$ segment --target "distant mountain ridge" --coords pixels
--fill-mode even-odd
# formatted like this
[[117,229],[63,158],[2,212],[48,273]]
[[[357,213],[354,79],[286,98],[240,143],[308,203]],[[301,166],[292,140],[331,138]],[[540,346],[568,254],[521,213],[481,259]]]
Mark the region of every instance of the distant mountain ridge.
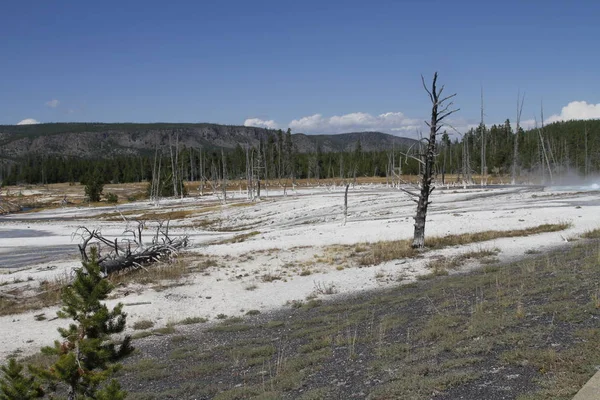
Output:
[[[122,155],[130,155],[147,154],[154,151],[157,140],[161,146],[168,145],[171,134],[173,142],[178,133],[180,146],[209,149],[234,149],[237,145],[246,146],[257,146],[259,142],[277,134],[276,130],[254,127],[224,125],[205,123],[52,123],[31,125],[0,125],[0,158],[9,159],[18,159],[29,154],[36,154],[70,156],[89,158],[104,158]],[[400,137],[380,132],[353,132],[340,134],[320,135],[292,134],[292,139],[295,147],[299,153],[313,152],[318,148],[323,152],[335,152],[353,150],[360,139],[362,150],[368,151],[407,147],[417,142],[413,139]]]

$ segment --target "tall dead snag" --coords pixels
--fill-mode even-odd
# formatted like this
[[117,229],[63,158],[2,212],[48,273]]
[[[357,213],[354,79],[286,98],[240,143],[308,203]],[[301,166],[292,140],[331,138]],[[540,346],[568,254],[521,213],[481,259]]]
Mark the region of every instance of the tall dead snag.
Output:
[[481,87],[481,114],[480,127],[481,133],[480,131],[481,147],[481,187],[486,186],[487,184],[487,174],[486,151],[486,127],[484,121],[484,106],[483,91],[483,87]]
[[344,202],[344,220],[343,225],[345,226],[347,221],[348,209],[348,195],[349,183],[346,183],[345,189]]
[[511,182],[513,185],[516,184],[517,167],[518,159],[518,145],[519,139],[520,123],[523,106],[525,95],[521,98],[519,91],[517,101],[516,127],[514,138],[513,154],[512,167],[512,173]]
[[434,188],[432,184],[434,173],[434,166],[436,155],[436,136],[438,132],[443,126],[442,121],[450,115],[458,111],[458,109],[451,109],[453,102],[445,103],[457,94],[454,94],[440,99],[444,89],[444,85],[438,90],[436,86],[438,74],[435,72],[432,83],[431,90],[428,89],[423,76],[421,76],[424,89],[428,94],[432,104],[431,117],[431,121],[426,123],[430,129],[429,137],[424,139],[426,146],[426,151],[420,155],[423,166],[423,170],[420,191],[417,202],[417,208],[414,227],[414,236],[412,246],[414,248],[423,248],[425,243],[425,225],[428,206],[430,205],[429,197]]

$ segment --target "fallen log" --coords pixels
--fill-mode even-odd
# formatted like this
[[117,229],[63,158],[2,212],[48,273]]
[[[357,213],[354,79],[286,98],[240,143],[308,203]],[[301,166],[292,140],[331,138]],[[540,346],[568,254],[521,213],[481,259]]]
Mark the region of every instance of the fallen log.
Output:
[[97,249],[98,259],[98,264],[106,276],[125,270],[142,268],[159,261],[167,260],[177,254],[180,249],[186,247],[188,243],[188,236],[173,238],[169,237],[169,220],[165,225],[163,221],[156,221],[156,231],[152,236],[152,243],[148,246],[143,242],[142,234],[146,223],[137,221],[138,226],[134,229],[127,227],[123,234],[133,234],[133,239],[124,238],[120,239],[116,238],[112,240],[105,238],[99,230],[91,230],[86,227],[80,227],[73,235],[80,235],[82,242],[78,245],[83,262],[89,261],[88,246],[92,246]]
[[169,257],[176,253],[181,248],[187,246],[187,237],[186,237],[173,241],[173,243],[166,245],[157,245],[147,248],[140,252],[127,254],[119,256],[102,260],[99,264],[102,271],[107,275],[130,268],[142,268],[146,265],[156,262]]

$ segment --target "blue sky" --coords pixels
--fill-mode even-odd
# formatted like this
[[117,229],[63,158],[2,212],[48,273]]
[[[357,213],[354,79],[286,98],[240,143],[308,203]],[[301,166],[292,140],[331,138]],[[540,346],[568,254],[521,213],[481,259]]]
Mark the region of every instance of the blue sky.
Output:
[[20,1],[4,3],[0,17],[0,124],[14,124],[27,119],[43,122],[74,121],[129,122],[205,122],[264,125],[312,133],[375,129],[410,136],[426,117],[429,105],[420,81],[420,73],[429,79],[436,69],[449,92],[457,92],[456,105],[461,108],[454,121],[459,128],[476,122],[479,117],[480,89],[483,85],[487,122],[492,123],[514,118],[518,90],[527,94],[522,118],[531,122],[543,102],[546,119],[600,117],[599,32],[600,1],[358,1],[156,1]]

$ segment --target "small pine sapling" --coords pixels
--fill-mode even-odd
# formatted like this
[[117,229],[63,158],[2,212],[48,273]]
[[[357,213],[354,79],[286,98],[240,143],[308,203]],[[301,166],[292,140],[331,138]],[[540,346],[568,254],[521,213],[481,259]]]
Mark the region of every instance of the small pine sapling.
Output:
[[93,398],[100,399],[123,399],[126,395],[115,379],[100,390],[101,385],[122,366],[117,362],[133,351],[130,336],[126,336],[118,348],[111,340],[111,335],[120,333],[125,329],[126,315],[122,310],[123,305],[119,304],[110,311],[103,302],[113,288],[110,282],[103,278],[97,259],[97,249],[92,247],[90,260],[82,263],[83,267],[75,271],[76,275],[71,285],[63,290],[61,297],[63,305],[57,316],[64,318],[70,318],[76,321],[67,328],[58,328],[63,341],[55,341],[54,347],[44,347],[42,353],[59,356],[57,360],[48,370],[36,370],[40,375],[54,384],[54,386],[67,385],[68,400]]

